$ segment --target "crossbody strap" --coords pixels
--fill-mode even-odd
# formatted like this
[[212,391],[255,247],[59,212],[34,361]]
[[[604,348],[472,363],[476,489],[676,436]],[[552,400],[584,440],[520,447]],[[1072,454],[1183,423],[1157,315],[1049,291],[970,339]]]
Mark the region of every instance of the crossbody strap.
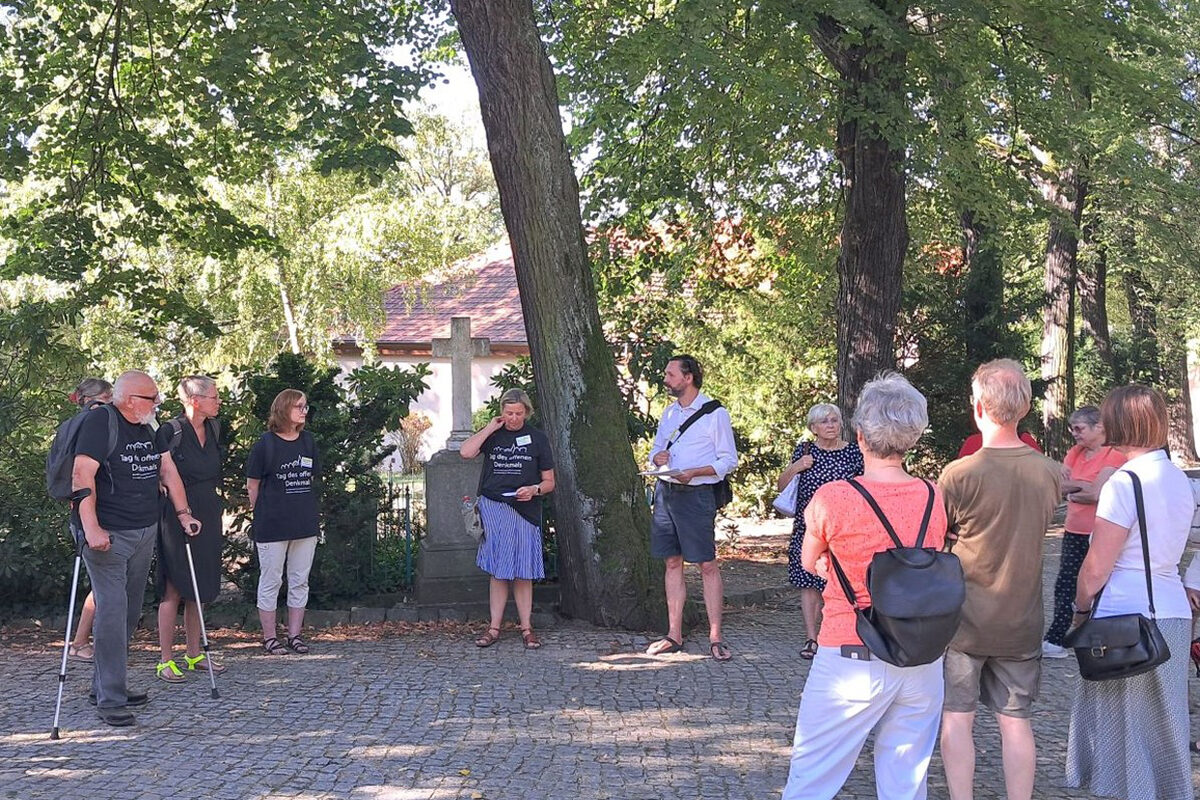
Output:
[[1155,609],[1154,605],[1150,562],[1148,551],[1148,535],[1142,486],[1139,477],[1130,470],[1122,470],[1130,475],[1134,492],[1135,503],[1137,511],[1142,550],[1148,600],[1148,606],[1151,618],[1155,619]]
[[[876,514],[886,531],[897,547],[906,547],[897,535],[891,524],[874,499],[866,489],[851,477],[847,482],[861,494]],[[859,610],[856,596],[848,579],[836,557],[830,548],[829,556],[842,589],[851,605],[855,610]],[[933,487],[928,481],[921,479],[926,485],[928,492],[928,498],[915,547],[922,547],[931,517],[935,497]]]
[[[1129,475],[1134,492],[1135,505],[1137,510],[1139,531],[1142,547],[1142,553],[1148,600],[1148,606],[1151,618],[1155,618],[1151,572],[1148,550],[1148,538],[1145,514],[1143,493],[1140,479],[1136,474],[1128,470],[1119,471]],[[1098,590],[1092,601],[1091,607],[1093,614],[1098,605],[1103,592],[1107,586],[1107,582]]]
[[717,400],[710,400],[701,406],[701,408],[682,423],[673,433],[668,440],[665,449],[669,450],[675,441],[693,424],[699,419],[705,415],[712,412],[721,407],[721,403]]

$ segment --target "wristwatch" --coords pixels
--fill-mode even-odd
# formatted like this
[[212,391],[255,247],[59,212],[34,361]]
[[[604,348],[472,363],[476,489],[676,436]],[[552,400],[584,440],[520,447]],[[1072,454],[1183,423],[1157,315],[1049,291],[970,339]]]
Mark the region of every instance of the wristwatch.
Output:
[[1090,614],[1092,610],[1090,607],[1085,609],[1079,608],[1073,599],[1071,605],[1072,611],[1076,614]]

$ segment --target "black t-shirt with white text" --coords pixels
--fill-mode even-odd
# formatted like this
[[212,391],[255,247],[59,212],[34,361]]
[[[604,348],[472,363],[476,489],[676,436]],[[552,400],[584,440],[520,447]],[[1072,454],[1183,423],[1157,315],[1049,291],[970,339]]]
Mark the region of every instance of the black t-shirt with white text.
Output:
[[541,430],[525,425],[520,429],[512,432],[503,426],[487,438],[480,449],[484,459],[481,482],[481,494],[495,501],[507,503],[532,524],[540,526],[542,517],[541,497],[537,496],[526,502],[518,502],[515,497],[505,495],[523,486],[535,485],[541,481],[541,472],[555,467],[547,436]]
[[252,533],[254,541],[262,543],[293,540],[317,536],[319,532],[318,488],[316,480],[320,473],[319,459],[313,436],[303,430],[296,440],[288,441],[271,432],[265,433],[252,448],[246,467],[246,477],[261,480],[253,515]]
[[[86,455],[101,463],[95,477],[97,517],[101,527],[107,530],[130,530],[152,526],[158,522],[161,498],[159,486],[161,455],[153,429],[147,424],[131,423],[114,407],[100,406],[88,412],[80,428],[75,451],[77,455]],[[108,451],[111,414],[117,418],[116,445],[110,455]]]

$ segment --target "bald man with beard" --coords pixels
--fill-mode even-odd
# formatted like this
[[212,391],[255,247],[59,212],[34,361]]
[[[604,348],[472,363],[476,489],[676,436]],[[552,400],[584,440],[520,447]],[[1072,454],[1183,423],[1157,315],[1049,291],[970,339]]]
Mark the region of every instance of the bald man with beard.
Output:
[[154,380],[142,371],[127,371],[114,384],[112,405],[94,408],[83,421],[77,439],[72,477],[73,489],[91,491],[78,505],[85,545],[83,555],[95,596],[93,700],[101,720],[112,726],[131,726],[137,721],[129,708],[148,703],[147,693],[128,689],[127,681],[128,644],[139,618],[161,510],[160,483],[165,486],[184,530],[195,536],[201,524],[191,515],[182,483],[169,453],[159,450],[151,424],[162,397]]

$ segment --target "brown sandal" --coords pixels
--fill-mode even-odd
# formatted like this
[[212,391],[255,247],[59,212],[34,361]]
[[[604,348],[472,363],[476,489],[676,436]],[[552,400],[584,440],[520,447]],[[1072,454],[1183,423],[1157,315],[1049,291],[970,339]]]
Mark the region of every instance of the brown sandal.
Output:
[[521,629],[521,631],[525,649],[530,650],[541,648],[541,642],[531,629],[533,628]]
[[475,640],[475,645],[480,648],[484,648],[489,647],[497,642],[500,638],[500,628],[489,627],[485,634]]

